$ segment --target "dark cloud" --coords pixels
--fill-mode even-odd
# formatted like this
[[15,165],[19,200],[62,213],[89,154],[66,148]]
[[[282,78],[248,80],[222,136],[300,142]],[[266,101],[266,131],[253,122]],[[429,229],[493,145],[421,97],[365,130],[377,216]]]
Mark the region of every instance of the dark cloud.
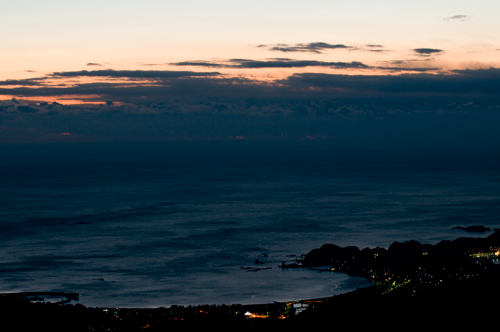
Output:
[[44,80],[46,80],[46,78],[32,78],[32,79],[12,80],[8,80],[0,81],[0,86],[10,86],[14,85],[27,86],[36,86],[41,85]]
[[[395,71],[409,70],[422,73],[391,75],[339,75],[319,73],[297,73],[275,82],[262,82],[238,77],[204,76],[196,77],[184,76],[172,77],[168,70],[166,78],[159,80],[164,74],[132,71],[130,77],[123,76],[126,72],[99,73],[107,77],[116,77],[111,74],[119,73],[120,77],[132,81],[83,83],[64,86],[22,86],[4,87],[0,89],[0,95],[23,97],[51,98],[69,96],[81,96],[82,100],[102,102],[114,101],[112,109],[120,110],[120,103],[145,106],[152,112],[162,111],[187,113],[200,112],[204,114],[215,110],[226,113],[255,112],[260,115],[276,113],[303,113],[304,107],[292,108],[299,102],[305,100],[340,98],[344,100],[399,100],[404,104],[412,100],[418,105],[430,100],[441,103],[466,103],[474,100],[476,105],[488,105],[493,108],[500,104],[500,69],[494,68],[479,70],[457,70],[450,74],[426,74],[427,68],[403,68],[396,66],[380,67],[380,69]],[[52,76],[53,81],[56,77],[75,77],[83,72],[68,72],[58,76]],[[146,82],[133,81],[138,77],[143,77]],[[412,105],[407,105],[409,110],[415,109]],[[282,106],[288,103],[293,106]],[[153,110],[151,105],[157,105]]]
[[[0,143],[89,141],[98,142],[106,141],[211,140],[224,140],[236,137],[267,140],[298,139],[308,137],[326,137],[341,148],[364,147],[450,147],[462,149],[468,147],[500,147],[500,94],[500,69],[492,68],[480,70],[457,70],[450,74],[364,75],[341,75],[310,73],[299,73],[275,82],[263,82],[223,77],[178,77],[159,80],[151,77],[150,82],[129,84],[118,82],[74,84],[70,86],[1,87],[0,94],[18,96],[17,100],[0,101]],[[55,99],[62,101],[65,95],[79,95],[102,105],[65,105],[50,102]],[[49,102],[33,104],[22,97],[46,96]]]
[[98,63],[87,63],[87,66],[104,66],[102,64]]
[[37,71],[31,70],[23,70],[26,72],[31,72],[29,73],[35,72]]
[[444,18],[445,21],[459,21],[463,22],[468,20],[469,18],[469,16],[465,15],[456,15],[452,16]]
[[423,56],[427,56],[439,54],[443,53],[444,51],[440,49],[424,48],[418,48],[412,50],[419,55]]
[[34,113],[39,111],[38,109],[33,107],[29,106],[18,105],[17,108],[18,111],[24,113]]
[[114,70],[103,70],[91,71],[81,70],[83,71],[59,72],[54,72],[49,76],[56,77],[99,77],[122,78],[169,78],[192,77],[201,77],[221,75],[217,72],[202,72],[180,71],[147,71],[137,70],[133,71],[125,70],[118,71]]
[[[148,105],[160,100],[177,99],[192,101],[198,101],[210,95],[220,95],[230,99],[238,98],[243,94],[262,93],[255,90],[263,90],[262,86],[244,78],[216,78],[208,76],[194,77],[171,77],[158,74],[144,78],[145,82],[139,83],[135,80],[138,76],[127,77],[119,76],[125,80],[129,78],[131,82],[102,82],[73,84],[66,86],[40,86],[35,89],[27,86],[0,89],[0,95],[12,95],[28,97],[63,97],[69,95],[81,96],[84,100],[104,102],[109,100]],[[72,74],[63,76],[63,78],[76,76]]]
[[494,68],[492,67],[488,69],[470,70],[472,69],[458,70],[453,70],[453,72],[462,75],[468,79],[481,80],[495,81],[496,80],[500,77],[500,68]]
[[423,48],[417,48],[419,49],[414,49],[415,52],[421,54],[432,54],[442,52],[444,51],[439,49]]
[[[232,67],[231,65],[219,63],[220,62],[216,62],[204,61],[200,60],[198,61],[187,61],[172,63],[170,63],[170,65],[179,66],[189,66],[202,67],[223,68]],[[153,64],[149,64],[147,65],[151,65]]]
[[321,51],[328,49],[348,49],[352,47],[341,44],[331,44],[323,42],[312,42],[314,43],[303,44],[301,43],[293,45],[284,44],[264,45],[260,45],[257,47],[265,47],[272,51],[287,52],[303,52],[319,54],[324,53]]
[[262,68],[286,68],[309,67],[327,67],[340,69],[355,68],[368,68],[370,67],[360,62],[329,62],[306,60],[297,60],[285,58],[278,58],[265,61],[252,60],[246,59],[231,59],[222,63],[220,62],[197,61],[173,63],[170,65],[181,66],[195,66],[202,67],[225,68],[239,68],[243,69]]
[[[254,95],[255,99],[243,99],[236,102],[227,102],[220,98],[209,98],[196,103],[168,100],[157,102],[149,106],[138,105],[108,106],[90,106],[54,105],[50,111],[35,105],[27,105],[41,111],[21,114],[12,111],[7,102],[0,102],[0,109],[5,108],[0,114],[0,143],[89,141],[93,142],[114,141],[162,141],[225,140],[237,137],[244,137],[249,140],[296,140],[308,137],[320,137],[329,139],[330,143],[340,148],[377,148],[398,147],[406,150],[414,147],[435,148],[456,148],[462,151],[466,148],[497,148],[492,153],[498,151],[500,139],[498,128],[500,121],[500,107],[489,112],[476,100],[450,103],[450,99],[439,101],[426,98],[391,98],[386,100],[379,98],[345,98],[341,96],[319,99],[309,95],[308,98],[262,98]],[[71,133],[68,137],[60,133]]]
[[500,69],[491,68],[482,70],[475,70],[455,71],[458,75],[413,74],[376,76],[370,75],[340,75],[312,73],[295,74],[280,82],[294,89],[300,88],[339,89],[345,97],[351,95],[357,98],[384,98],[389,97],[393,98],[413,96],[423,98],[441,98],[445,100],[451,98],[469,98],[473,95],[477,98],[485,98],[500,103],[500,96],[495,96],[495,91],[500,91]]

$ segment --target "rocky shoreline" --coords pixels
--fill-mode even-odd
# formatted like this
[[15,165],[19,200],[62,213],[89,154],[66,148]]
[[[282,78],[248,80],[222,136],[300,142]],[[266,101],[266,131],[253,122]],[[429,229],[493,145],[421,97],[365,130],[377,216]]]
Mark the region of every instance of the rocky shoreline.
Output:
[[360,249],[354,246],[340,247],[333,244],[325,244],[320,248],[311,250],[303,259],[289,264],[283,263],[280,268],[321,268],[325,271],[335,271],[365,278],[374,282],[372,286],[336,296],[306,301],[255,305],[237,305],[173,306],[169,308],[145,309],[87,308],[82,305],[64,305],[52,303],[32,303],[21,297],[11,296],[0,296],[0,309],[4,318],[3,324],[14,324],[18,330],[32,330],[50,326],[50,331],[163,331],[168,328],[183,327],[204,327],[211,326],[236,328],[317,326],[339,319],[351,327],[367,328],[379,323],[394,327],[411,321],[413,325],[424,328],[427,324],[446,323],[446,327],[462,327],[466,324],[476,327],[484,322],[477,317],[493,317],[496,313],[496,307],[487,305],[488,301],[496,299],[500,294],[500,270],[497,264],[500,251],[500,230],[485,238],[461,238],[451,241],[442,241],[435,245],[423,244],[413,240],[402,243],[395,242],[387,248]]
[[434,285],[445,280],[464,280],[476,275],[485,269],[494,268],[492,260],[500,256],[500,230],[485,238],[469,238],[463,237],[452,241],[444,240],[434,245],[421,243],[411,240],[403,243],[397,242],[392,243],[388,249],[378,247],[361,249],[354,246],[340,247],[333,244],[325,244],[321,248],[311,250],[302,261],[289,264],[283,263],[280,268],[300,268],[323,267],[328,270],[340,272],[365,278],[379,284],[390,285],[397,285],[411,281],[412,285],[420,287],[426,284]]

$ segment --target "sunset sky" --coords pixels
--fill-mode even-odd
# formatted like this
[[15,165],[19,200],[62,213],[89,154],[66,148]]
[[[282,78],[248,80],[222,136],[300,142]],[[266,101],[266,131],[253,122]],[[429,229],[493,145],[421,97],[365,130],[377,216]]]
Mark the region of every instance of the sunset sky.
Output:
[[0,7],[1,46],[0,77],[0,143],[203,140],[248,139],[329,139],[346,146],[372,144],[470,146],[499,145],[500,79],[500,2],[491,0],[463,1],[426,0],[415,2],[354,0],[349,2],[316,0],[306,1],[257,0],[249,2],[188,0],[181,2],[153,0],[133,1],[63,1],[5,0]]

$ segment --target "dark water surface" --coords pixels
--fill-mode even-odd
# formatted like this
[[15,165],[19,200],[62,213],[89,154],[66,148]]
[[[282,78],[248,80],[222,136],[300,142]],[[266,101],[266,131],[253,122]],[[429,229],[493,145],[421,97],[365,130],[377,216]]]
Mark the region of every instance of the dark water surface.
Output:
[[[428,243],[465,236],[485,236],[450,229],[454,226],[484,225],[495,229],[500,223],[500,153],[487,151],[344,151],[323,142],[189,142],[185,143],[139,143],[0,146],[0,292],[23,291],[68,291],[81,293],[80,303],[88,306],[155,307],[175,304],[234,303],[253,303],[299,299],[331,295],[367,285],[367,281],[339,274],[305,270],[280,270],[278,265],[325,243],[364,247],[387,246],[394,241],[416,240]],[[240,267],[270,267],[252,273]],[[256,258],[265,263],[255,265]]]

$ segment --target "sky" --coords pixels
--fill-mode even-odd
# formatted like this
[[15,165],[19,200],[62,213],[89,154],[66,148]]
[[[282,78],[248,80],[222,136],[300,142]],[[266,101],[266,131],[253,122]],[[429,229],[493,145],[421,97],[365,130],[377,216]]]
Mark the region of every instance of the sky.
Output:
[[215,0],[162,1],[158,0],[116,1],[3,0],[0,6],[0,43],[0,144],[67,142],[193,141],[220,140],[328,140],[340,147],[500,147],[500,137],[497,128],[500,123],[500,2],[489,0],[468,1],[424,0],[416,2],[360,0],[334,1],[255,0],[251,2]]

